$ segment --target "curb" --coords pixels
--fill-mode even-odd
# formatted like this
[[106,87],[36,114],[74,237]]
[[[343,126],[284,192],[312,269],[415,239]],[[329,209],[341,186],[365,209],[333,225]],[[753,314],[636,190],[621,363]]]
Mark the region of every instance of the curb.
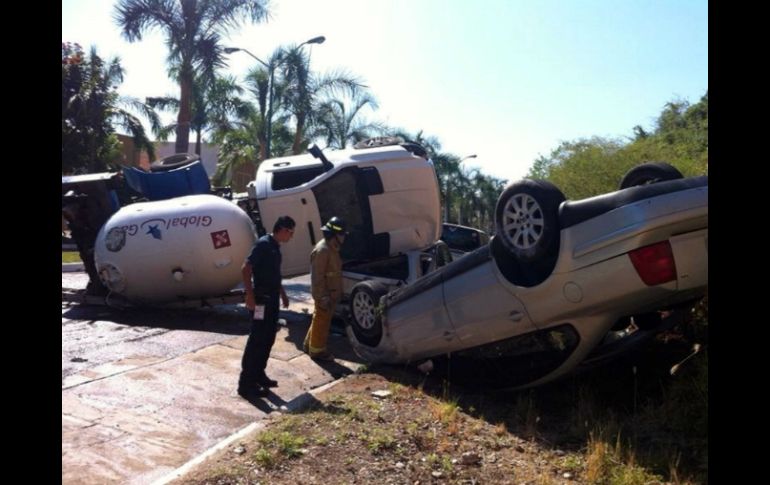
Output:
[[82,262],[77,262],[75,263],[62,263],[62,272],[80,272],[84,271],[84,266]]
[[[151,485],[165,485],[182,478],[202,463],[207,459],[236,441],[250,434],[260,430],[267,425],[261,421],[252,423],[231,435],[163,477],[151,483]],[[282,412],[292,413],[303,409],[312,403],[315,395],[333,387],[348,377],[346,376],[301,394],[279,408],[277,412],[284,413]]]

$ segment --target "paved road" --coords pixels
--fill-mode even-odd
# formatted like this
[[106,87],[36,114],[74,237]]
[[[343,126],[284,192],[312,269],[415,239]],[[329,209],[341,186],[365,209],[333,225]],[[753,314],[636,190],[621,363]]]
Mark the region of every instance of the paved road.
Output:
[[[136,355],[162,355],[171,358],[248,333],[248,317],[244,305],[224,305],[203,309],[148,309],[132,308],[122,309],[103,306],[82,306],[62,303],[62,384],[65,388],[68,377],[106,363]],[[287,280],[285,285],[291,301],[289,310],[301,314],[312,311],[312,300],[309,295],[309,275]],[[84,272],[62,273],[62,288],[85,289],[88,279]]]
[[[248,314],[243,306],[225,305],[213,308],[190,310],[153,309],[125,309],[62,303],[62,483],[150,483],[166,475],[228,436],[305,393],[353,371],[360,364],[344,336],[332,334],[329,347],[340,359],[333,363],[318,365],[299,350],[309,323],[308,277],[285,281],[292,302],[288,311],[281,312],[288,323],[280,329],[267,371],[281,383],[268,398],[253,405],[238,397],[235,391],[242,352],[248,330]],[[62,288],[84,288],[88,278],[82,273],[62,273]]]

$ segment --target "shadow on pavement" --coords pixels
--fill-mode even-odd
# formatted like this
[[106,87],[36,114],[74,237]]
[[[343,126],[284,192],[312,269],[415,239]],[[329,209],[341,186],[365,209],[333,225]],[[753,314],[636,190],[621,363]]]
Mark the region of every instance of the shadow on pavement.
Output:
[[[344,327],[344,321],[337,319],[333,319],[327,344],[327,348],[336,358],[357,363],[365,363],[353,350],[348,340]],[[311,321],[312,315],[303,313],[288,311],[282,311],[280,316],[286,320],[286,326],[288,333],[287,341],[292,343],[297,349],[301,350]],[[321,367],[331,374],[336,378],[352,373],[348,368],[334,362],[314,361]]]
[[249,331],[248,313],[245,308],[234,305],[221,305],[216,307],[191,309],[153,308],[112,308],[103,306],[81,305],[76,304],[63,311],[61,316],[70,320],[107,321],[123,325],[162,328],[172,330],[191,330],[212,332],[230,335],[246,335]]
[[263,397],[256,397],[256,396],[245,398],[247,397],[240,396],[240,398],[245,400],[261,411],[267,414],[279,410],[281,406],[285,406],[288,403],[282,399],[271,390],[267,396]]

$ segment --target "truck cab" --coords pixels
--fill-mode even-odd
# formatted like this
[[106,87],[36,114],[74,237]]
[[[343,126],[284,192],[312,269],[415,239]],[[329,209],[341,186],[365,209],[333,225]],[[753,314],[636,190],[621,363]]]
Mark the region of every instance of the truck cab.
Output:
[[276,219],[284,214],[292,217],[297,224],[294,238],[282,247],[284,277],[309,273],[309,253],[322,237],[321,226],[334,215],[347,221],[349,234],[341,253],[343,262],[375,260],[426,247],[438,240],[441,230],[438,182],[433,164],[420,145],[396,142],[388,145],[323,152],[315,146],[306,154],[266,160],[260,164],[255,179],[247,185],[252,217],[260,235],[270,231]]

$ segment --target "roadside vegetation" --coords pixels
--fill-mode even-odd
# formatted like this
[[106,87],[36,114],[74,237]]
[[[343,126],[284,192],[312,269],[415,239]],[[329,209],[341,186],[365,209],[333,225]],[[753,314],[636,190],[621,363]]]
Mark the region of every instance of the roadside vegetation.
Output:
[[568,199],[580,199],[616,190],[623,175],[634,166],[647,162],[667,162],[678,168],[684,176],[705,175],[708,171],[708,91],[696,104],[691,104],[684,100],[672,101],[666,104],[656,121],[653,131],[648,132],[638,125],[633,128],[633,136],[628,140],[611,139],[598,137],[563,142],[548,155],[537,158],[527,177],[547,179],[557,185]]
[[368,483],[444,483],[453,484],[486,483],[545,484],[579,483],[608,485],[679,484],[708,483],[707,384],[707,353],[698,353],[671,374],[671,368],[689,355],[694,340],[706,343],[704,305],[700,306],[688,321],[653,342],[649,347],[603,367],[538,388],[506,393],[477,392],[403,367],[382,366],[362,370],[319,395],[308,408],[284,415],[274,414],[262,430],[233,444],[198,467],[179,484],[209,484],[266,483],[275,484]]
[[76,251],[62,251],[62,263],[66,263],[81,262],[81,259],[78,252]]

